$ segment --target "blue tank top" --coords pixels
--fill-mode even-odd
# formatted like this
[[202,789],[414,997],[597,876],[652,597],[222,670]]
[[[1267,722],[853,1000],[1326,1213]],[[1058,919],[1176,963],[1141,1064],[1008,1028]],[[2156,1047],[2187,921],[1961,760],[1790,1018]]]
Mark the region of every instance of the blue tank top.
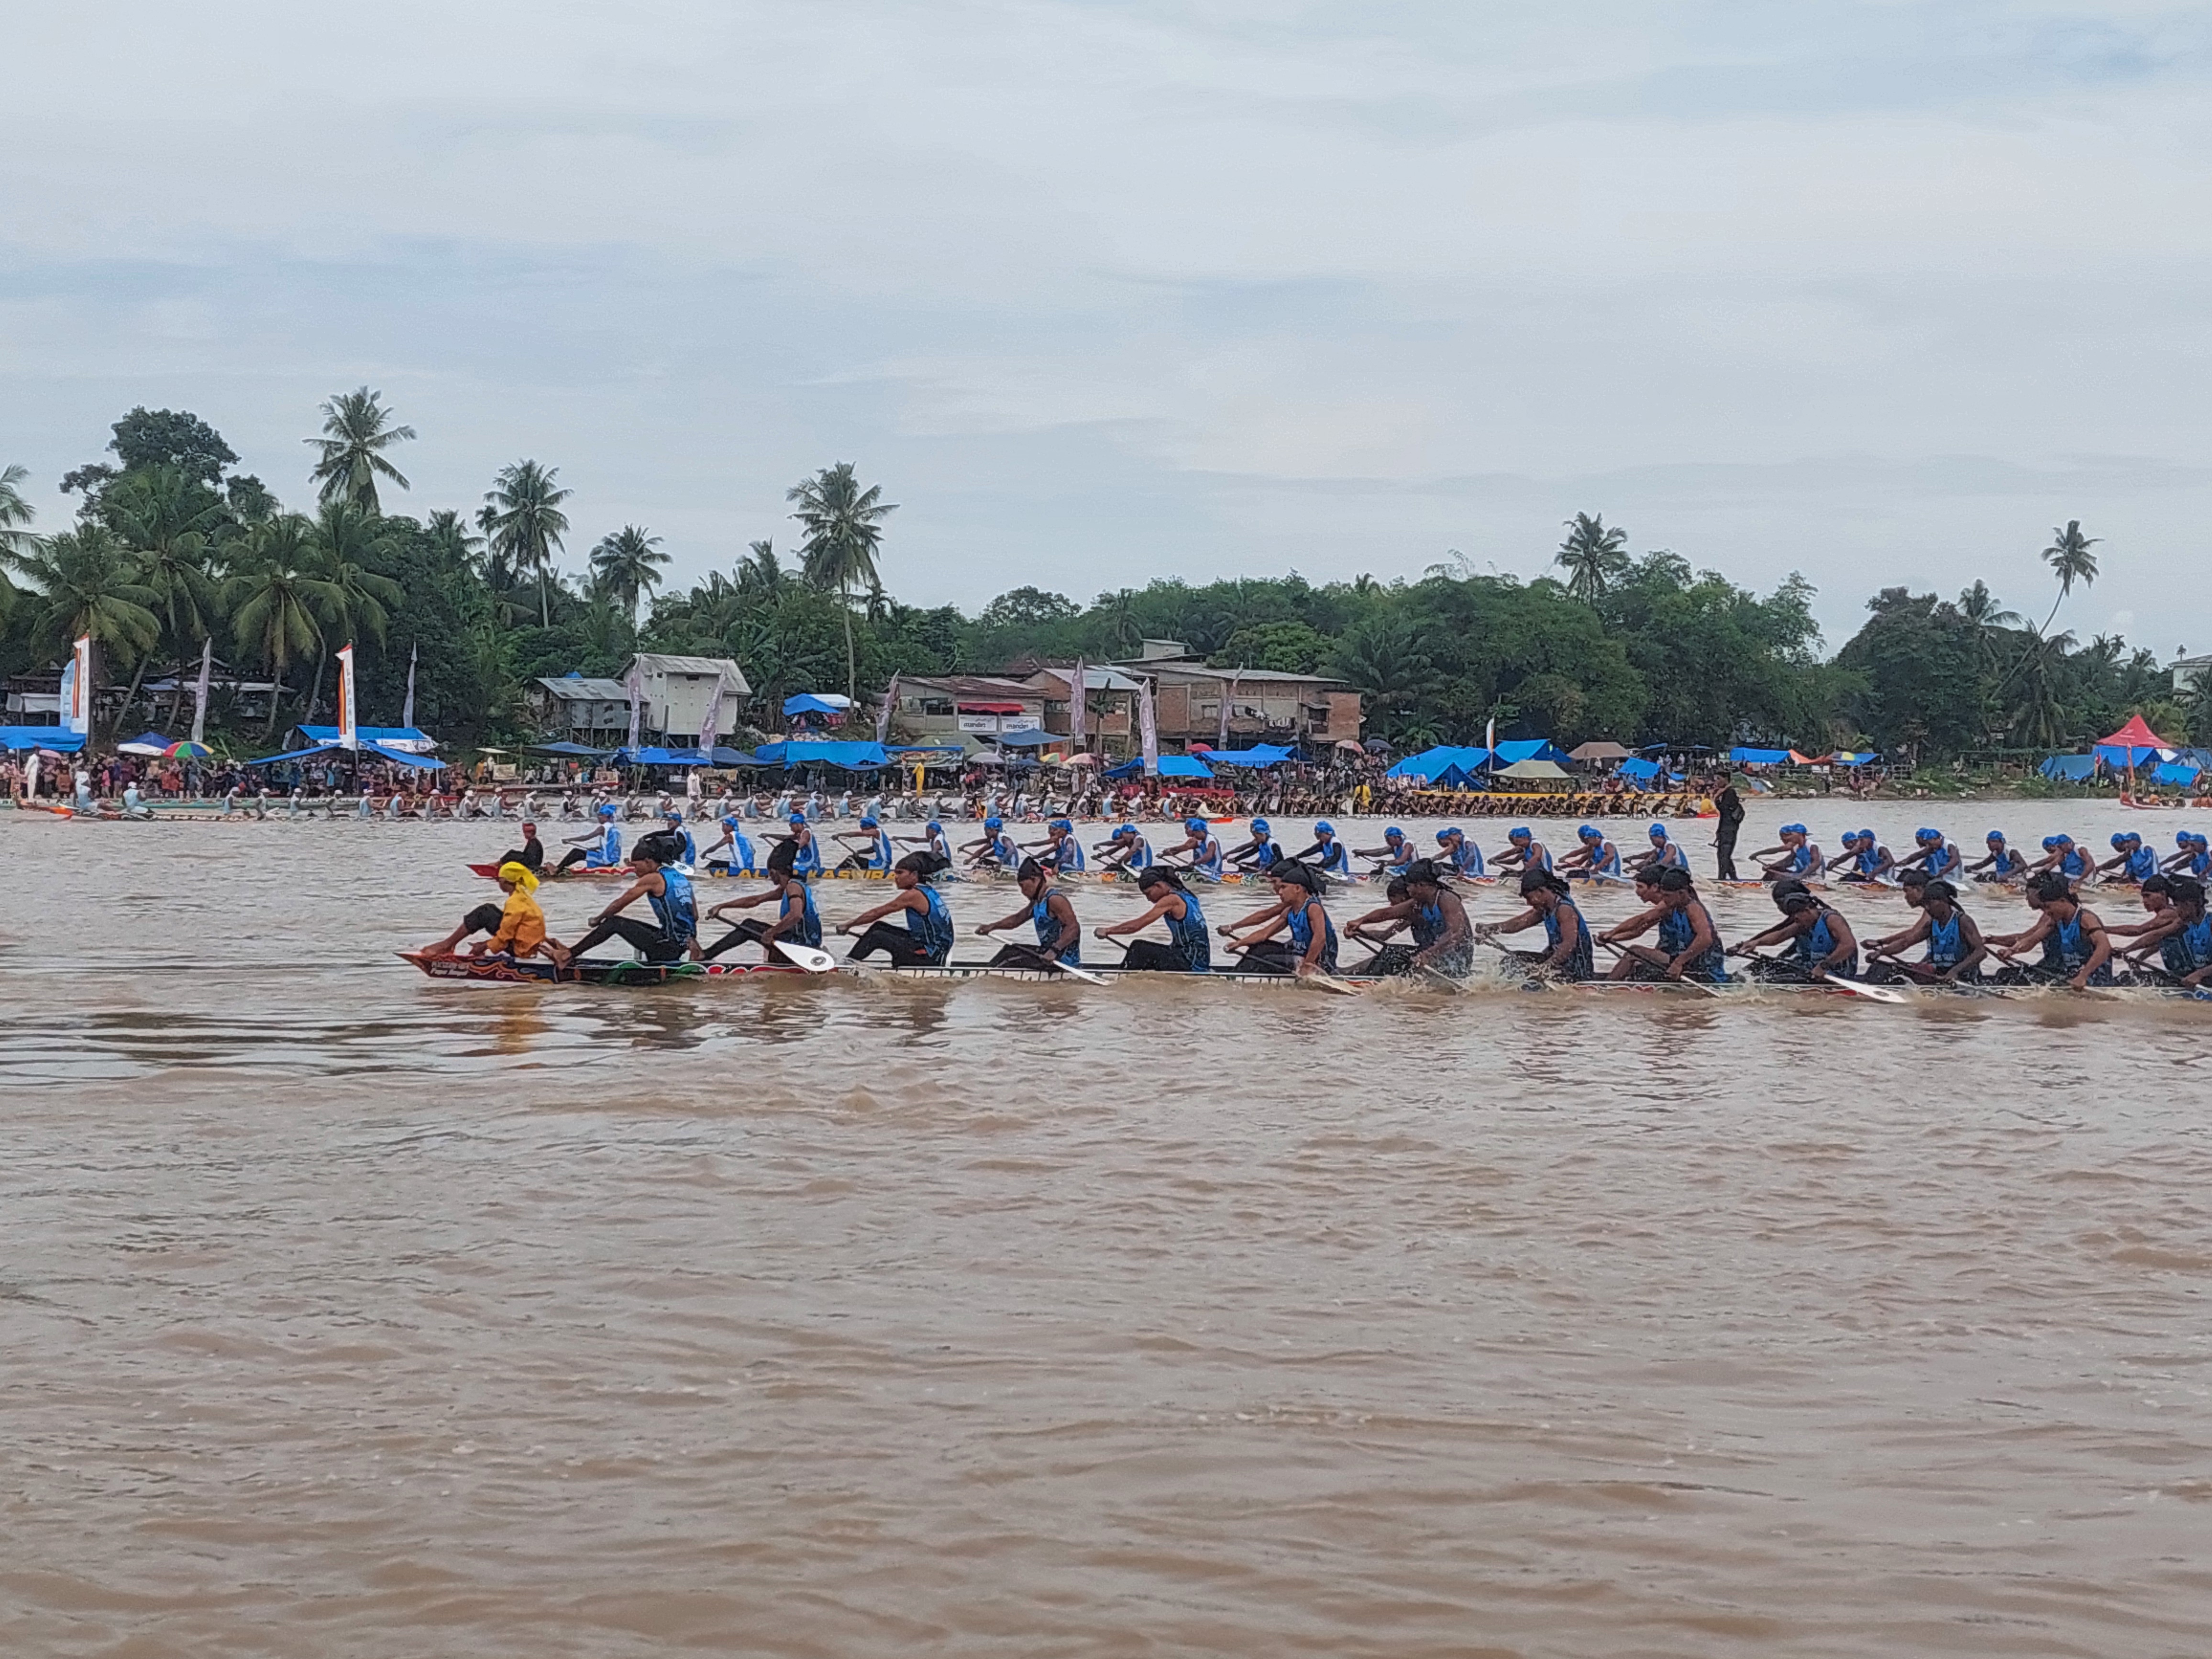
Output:
[[2193,854],[2185,867],[2186,871],[2194,877],[2202,878],[2212,872],[2212,851],[2200,851]]
[[1223,853],[1218,839],[1208,834],[1202,838],[1194,853],[1193,868],[1198,872],[1216,877],[1222,875]]
[[1577,981],[1591,978],[1594,969],[1592,942],[1587,925],[1583,925],[1579,911],[1571,902],[1562,898],[1553,908],[1541,918],[1551,951],[1557,952],[1561,942],[1565,915],[1572,914],[1577,924],[1576,942],[1565,963],[1558,970],[1565,977]]
[[680,830],[677,833],[680,835],[684,850],[682,861],[687,866],[696,869],[698,861],[695,839],[689,830]]
[[1621,859],[1618,849],[1607,844],[1601,855],[1593,865],[1593,873],[1619,876],[1621,872]]
[[889,870],[896,860],[891,839],[886,831],[878,827],[874,838],[874,842],[866,857],[866,867],[871,870]]
[[2158,860],[2154,851],[2146,847],[2137,848],[2128,856],[2124,870],[2128,879],[2140,883],[2156,871]]
[[1551,872],[1553,862],[1549,851],[1539,843],[1532,842],[1528,855],[1523,864],[1523,869]]
[[665,939],[673,942],[687,941],[696,933],[696,899],[690,878],[671,866],[662,866],[659,872],[663,885],[662,892],[647,896]]
[[1931,877],[1945,877],[1956,871],[1962,862],[1962,855],[1954,845],[1946,842],[1940,845],[1931,854],[1925,866]]
[[[1686,911],[1671,911],[1661,918],[1656,930],[1659,947],[1670,957],[1679,957],[1692,945],[1697,928]],[[1685,966],[1684,977],[1714,982],[1723,982],[1727,979],[1723,955],[1716,933],[1716,944]]]
[[[2077,912],[2074,918],[2054,927],[2051,939],[2055,945],[2057,964],[2062,971],[2069,976],[2079,972],[2092,951]],[[2090,977],[2092,984],[2107,984],[2111,979],[2110,964],[2107,961]]]
[[[1297,906],[1288,913],[1288,924],[1294,955],[1302,962],[1313,941],[1311,912],[1321,906],[1316,899]],[[1322,971],[1332,975],[1336,971],[1338,957],[1338,940],[1332,920],[1322,908],[1323,942],[1318,965]]]
[[1856,872],[1863,876],[1871,877],[1880,866],[1881,861],[1880,851],[1878,846],[1862,848],[1856,856],[1855,866]]
[[1148,842],[1139,834],[1127,843],[1129,848],[1125,866],[1133,871],[1140,872],[1150,867],[1153,861]]
[[753,848],[748,838],[732,828],[729,856],[730,868],[733,871],[749,870],[754,867]]
[[1182,958],[1189,972],[1210,972],[1210,940],[1206,923],[1196,896],[1187,893],[1182,896],[1186,911],[1180,921],[1171,915],[1163,916],[1173,948]]
[[1270,867],[1281,856],[1280,850],[1271,840],[1262,840],[1253,850],[1253,864],[1256,870],[1264,871]]
[[2087,860],[2077,848],[2067,851],[2063,856],[2057,866],[2061,872],[2070,878],[2082,875],[2087,868]]
[[[1831,912],[1823,906],[1813,927],[1796,940],[1794,954],[1796,959],[1808,967],[1821,963],[1835,948],[1836,939],[1831,926]],[[1856,972],[1857,953],[1856,948],[1843,962],[1833,966],[1828,970],[1849,975]]]
[[1815,861],[1814,850],[1809,842],[1795,849],[1792,854],[1790,867],[1793,872],[1802,873],[1811,870]]
[[1931,916],[1924,965],[1938,969],[1948,969],[1956,965],[1966,954],[1960,917],[1955,913],[1948,922],[1936,922]]
[[1409,930],[1416,948],[1425,948],[1444,936],[1445,923],[1441,903],[1417,907],[1409,921]]
[[614,823],[610,822],[604,828],[599,845],[587,857],[586,865],[592,867],[610,867],[622,861],[622,839],[619,830]]
[[[1059,927],[1049,913],[1050,900],[1060,891],[1055,887],[1049,887],[1033,902],[1031,911],[1032,921],[1040,946],[1048,945],[1059,932]],[[1080,965],[1079,937],[1059,953],[1058,960],[1074,965]]]
[[2184,927],[2161,943],[2161,956],[2169,971],[2179,975],[2197,971],[2212,963],[2212,915],[2208,915]]
[[802,828],[793,836],[797,850],[793,866],[796,873],[811,873],[818,872],[821,867],[819,849],[810,830]]
[[1468,877],[1482,877],[1486,871],[1484,855],[1480,847],[1471,841],[1462,839],[1460,848],[1453,860],[1454,866],[1462,875]]
[[1688,866],[1686,856],[1680,847],[1669,839],[1662,845],[1656,861],[1656,867],[1673,866],[1687,869]]
[[1331,838],[1323,842],[1319,856],[1319,867],[1325,873],[1341,875],[1349,874],[1349,859],[1347,850],[1340,841]]
[[931,963],[942,964],[949,956],[954,942],[954,927],[947,906],[939,892],[924,885],[916,889],[927,901],[927,911],[918,911],[909,907],[906,912],[906,923],[917,945],[926,952]]
[[2023,868],[2026,861],[2022,856],[2006,848],[1996,854],[1990,866],[1990,873],[2001,877],[2012,875]]
[[782,937],[818,949],[822,941],[821,927],[811,886],[802,884],[796,901],[787,885],[782,900],[781,915],[785,917],[791,915],[796,906],[802,918],[796,929],[787,929]]
[[1002,831],[991,840],[989,853],[994,860],[1009,870],[1017,869],[1022,860],[1010,834]]
[[1063,872],[1082,872],[1085,867],[1084,851],[1076,838],[1072,833],[1057,842],[1054,851],[1056,867]]

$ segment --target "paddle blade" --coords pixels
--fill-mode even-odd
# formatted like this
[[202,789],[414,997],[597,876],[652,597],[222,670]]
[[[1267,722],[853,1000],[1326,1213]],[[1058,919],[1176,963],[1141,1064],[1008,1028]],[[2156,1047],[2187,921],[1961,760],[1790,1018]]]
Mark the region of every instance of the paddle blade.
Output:
[[1911,999],[1903,994],[1883,988],[1869,986],[1831,974],[1822,982],[1862,998],[1882,1003],[1901,1006],[1908,1004]]
[[824,974],[836,971],[837,961],[828,951],[778,939],[772,941],[773,948],[786,959],[810,974]]

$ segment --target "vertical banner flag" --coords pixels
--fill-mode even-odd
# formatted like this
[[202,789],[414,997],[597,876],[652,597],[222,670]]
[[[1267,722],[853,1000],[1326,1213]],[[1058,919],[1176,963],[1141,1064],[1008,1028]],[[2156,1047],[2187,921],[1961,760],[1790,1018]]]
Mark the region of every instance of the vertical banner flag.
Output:
[[357,750],[359,744],[355,678],[354,647],[349,643],[337,653],[339,665],[337,725],[339,747],[350,750]]
[[1087,748],[1087,672],[1084,660],[1079,657],[1070,678],[1069,748],[1079,752]]
[[1153,679],[1148,678],[1142,682],[1139,701],[1141,748],[1144,775],[1156,777],[1158,773],[1158,744]]
[[92,701],[92,642],[89,635],[80,636],[74,643],[61,702],[64,724],[71,732],[88,736]]
[[1217,741],[1217,747],[1225,749],[1230,746],[1231,704],[1238,680],[1233,678],[1220,683]]
[[400,724],[404,727],[413,729],[415,724],[416,676],[419,645],[412,645],[410,648],[410,665]]
[[875,732],[875,739],[878,745],[888,742],[892,713],[897,699],[899,676],[895,672],[890,680],[878,713]]
[[1485,747],[1487,751],[1483,763],[1484,766],[1494,769],[1496,741],[1495,735],[1495,718],[1493,714],[1486,722]]
[[204,742],[205,720],[211,678],[212,641],[211,635],[204,641],[203,659],[195,690],[195,707],[191,740],[197,744]]
[[641,704],[643,695],[642,673],[638,661],[634,659],[626,678],[625,687],[629,702],[629,723],[626,745],[634,756],[640,744]]
[[702,763],[711,763],[720,719],[723,690],[720,677],[709,697],[699,734],[698,747],[702,757]]

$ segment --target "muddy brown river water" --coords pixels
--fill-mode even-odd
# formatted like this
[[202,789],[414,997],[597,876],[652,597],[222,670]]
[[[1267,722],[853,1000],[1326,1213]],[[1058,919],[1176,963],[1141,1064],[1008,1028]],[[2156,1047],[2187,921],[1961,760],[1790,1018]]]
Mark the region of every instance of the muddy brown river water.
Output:
[[[0,1076],[8,1125],[0,1194],[0,1654],[33,1656],[886,1655],[2205,1656],[2212,1627],[2212,1007],[2039,999],[1873,1006],[1834,997],[1259,993],[1188,986],[741,981],[624,991],[434,984],[392,959],[492,890],[461,867],[508,844],[501,825],[73,824],[0,814]],[[1953,808],[1954,836],[2106,833],[2117,808]],[[1755,806],[1747,846],[1797,816],[1825,842],[1863,817],[1896,847],[1929,810]],[[1715,900],[1731,939],[1773,915],[1759,893]],[[554,930],[573,937],[594,895],[548,888]],[[963,930],[1014,901],[956,889]],[[1895,899],[1851,896],[1849,915],[1901,926]],[[1086,889],[1085,920],[1127,914],[1128,896]],[[832,922],[878,893],[825,885]],[[2197,814],[2139,815],[2156,842]]]

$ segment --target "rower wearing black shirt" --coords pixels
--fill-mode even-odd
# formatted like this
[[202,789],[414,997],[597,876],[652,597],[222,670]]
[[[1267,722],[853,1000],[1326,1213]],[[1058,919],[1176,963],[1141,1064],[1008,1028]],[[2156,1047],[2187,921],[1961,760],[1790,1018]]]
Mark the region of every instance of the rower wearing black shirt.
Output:
[[1722,789],[1712,798],[1719,817],[1714,842],[1717,854],[1717,878],[1725,881],[1738,879],[1734,854],[1740,828],[1746,813],[1732,777],[1723,777]]
[[522,847],[503,853],[496,861],[496,866],[503,866],[508,863],[520,863],[535,873],[543,873],[544,854],[536,823],[525,821],[521,825],[524,839]]

